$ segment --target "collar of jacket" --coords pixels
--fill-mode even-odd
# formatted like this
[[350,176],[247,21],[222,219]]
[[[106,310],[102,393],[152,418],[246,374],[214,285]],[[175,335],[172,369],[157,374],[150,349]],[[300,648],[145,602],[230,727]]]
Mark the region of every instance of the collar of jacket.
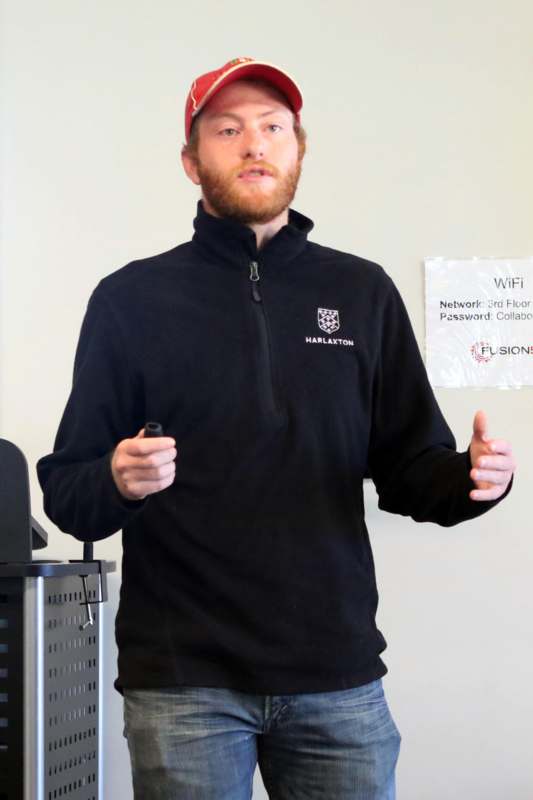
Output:
[[193,221],[195,231],[192,238],[194,245],[206,255],[225,265],[239,268],[253,260],[257,260],[261,265],[285,262],[291,260],[301,253],[306,246],[308,234],[314,226],[314,222],[309,218],[289,207],[288,224],[284,225],[259,251],[254,231],[248,226],[229,218],[216,217],[204,210],[202,199],[197,202],[197,215]]

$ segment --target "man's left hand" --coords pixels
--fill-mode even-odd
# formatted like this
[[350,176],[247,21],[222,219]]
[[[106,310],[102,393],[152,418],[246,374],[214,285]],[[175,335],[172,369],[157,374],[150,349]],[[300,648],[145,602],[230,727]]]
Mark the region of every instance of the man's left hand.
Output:
[[516,466],[513,456],[511,444],[503,439],[493,439],[488,436],[488,426],[486,414],[482,411],[477,411],[474,418],[473,427],[473,433],[470,445],[470,458],[472,465],[470,475],[476,487],[469,494],[470,499],[477,501],[495,500],[505,493]]

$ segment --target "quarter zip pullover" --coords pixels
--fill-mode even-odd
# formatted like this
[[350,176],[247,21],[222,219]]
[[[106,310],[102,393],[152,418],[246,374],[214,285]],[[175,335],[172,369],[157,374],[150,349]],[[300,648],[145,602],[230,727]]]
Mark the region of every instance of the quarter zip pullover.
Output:
[[[51,453],[38,460],[37,469],[47,515],[61,530],[85,541],[97,541],[122,529],[122,585],[115,629],[119,653],[116,689],[182,685],[219,686],[257,693],[274,694],[345,689],[379,678],[388,671],[380,656],[387,643],[374,622],[378,598],[371,547],[364,517],[362,482],[366,474],[374,479],[381,509],[448,526],[478,515],[497,503],[470,501],[469,452],[457,452],[455,440],[436,403],[401,297],[382,267],[365,259],[308,241],[313,221],[290,208],[288,222],[258,252],[254,231],[240,223],[208,214],[199,200],[192,240],[161,254],[129,263],[101,280],[90,297],[77,346],[71,390]],[[177,443],[176,476],[170,487],[139,501],[124,500],[114,484],[110,465],[113,449],[122,439],[134,436],[147,420],[158,420]]]

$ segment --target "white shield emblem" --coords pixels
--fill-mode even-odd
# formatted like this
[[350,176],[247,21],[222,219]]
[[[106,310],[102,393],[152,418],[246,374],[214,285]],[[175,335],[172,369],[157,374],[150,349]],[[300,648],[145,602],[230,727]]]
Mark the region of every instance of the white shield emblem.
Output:
[[318,308],[318,325],[320,329],[329,334],[330,334],[338,330],[340,326],[339,317],[339,310],[334,310],[322,308]]

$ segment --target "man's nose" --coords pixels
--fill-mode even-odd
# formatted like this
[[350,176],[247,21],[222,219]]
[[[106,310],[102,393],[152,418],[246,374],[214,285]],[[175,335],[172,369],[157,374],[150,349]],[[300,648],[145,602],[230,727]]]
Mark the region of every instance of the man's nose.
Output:
[[243,152],[241,154],[243,158],[252,158],[257,159],[263,157],[265,146],[264,139],[260,131],[256,131],[252,129],[243,132],[241,143],[242,149]]

